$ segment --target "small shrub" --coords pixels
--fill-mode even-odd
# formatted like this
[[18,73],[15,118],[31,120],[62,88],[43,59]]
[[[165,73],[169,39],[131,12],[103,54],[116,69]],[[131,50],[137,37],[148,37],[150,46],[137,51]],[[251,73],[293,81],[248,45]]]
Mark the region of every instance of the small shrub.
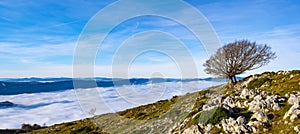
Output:
[[222,130],[222,128],[217,128],[219,127],[214,126],[211,131],[210,133],[215,134],[219,134],[223,132],[224,133]]
[[69,133],[71,134],[84,134],[92,132],[94,129],[88,126],[84,126],[80,128],[77,128],[74,130]]
[[22,124],[22,128],[21,129],[26,132],[28,132],[34,129],[33,128],[30,124]]
[[196,114],[197,114],[198,110],[194,110],[190,112],[187,116],[188,117],[190,117]]
[[208,90],[203,90],[199,92],[200,97],[204,97],[204,96],[211,91]]
[[263,85],[266,81],[270,81],[270,79],[268,78],[259,78],[261,79],[253,80],[249,83],[247,87],[250,89],[254,89],[258,88]]
[[198,124],[200,122],[200,118],[201,114],[199,114],[195,116],[192,120],[193,124]]
[[239,95],[235,92],[231,94],[231,96],[235,96]]
[[205,106],[206,102],[204,101],[196,101],[193,108],[194,109],[198,111],[202,111],[201,110],[204,104]]
[[37,124],[32,125],[30,124],[22,124],[22,126],[20,130],[18,130],[18,133],[22,133],[29,132],[33,130],[37,130],[42,128],[44,128]]
[[193,118],[193,123],[195,124],[199,124],[197,123],[201,122],[205,124],[214,124],[218,123],[223,119],[225,119],[229,117],[229,113],[228,110],[227,110],[222,107],[216,107],[216,108],[206,111],[201,112],[201,114],[199,114]]

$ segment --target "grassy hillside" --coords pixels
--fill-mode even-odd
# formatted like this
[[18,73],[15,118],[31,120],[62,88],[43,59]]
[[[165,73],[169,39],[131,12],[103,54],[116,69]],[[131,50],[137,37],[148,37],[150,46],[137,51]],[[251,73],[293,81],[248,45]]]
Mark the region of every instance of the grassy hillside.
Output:
[[[180,133],[198,124],[199,131],[205,132],[208,124],[213,125],[209,133],[219,133],[224,131],[221,126],[221,121],[230,118],[237,119],[238,117],[243,116],[247,122],[251,122],[251,117],[254,113],[247,108],[235,108],[233,113],[219,106],[209,110],[203,110],[206,104],[217,96],[221,96],[223,102],[226,97],[230,96],[242,103],[253,101],[253,98],[245,99],[239,98],[243,89],[248,89],[257,92],[262,93],[263,91],[270,96],[273,95],[277,95],[286,100],[288,99],[288,94],[300,92],[300,70],[290,71],[268,72],[247,77],[243,81],[239,81],[234,87],[224,85],[210,88],[199,92],[187,94],[183,96],[176,96],[169,100],[162,100],[155,103],[141,106],[114,113],[101,115],[88,119],[66,123],[59,124],[38,130],[28,132],[33,134],[40,133],[69,133],[103,133],[107,132],[112,133],[161,133],[176,132]],[[283,119],[286,112],[293,106],[286,101],[278,102],[280,106],[280,110],[274,110],[270,108],[266,108],[265,112],[268,117],[268,121],[264,124],[257,127],[257,133],[296,133],[294,127],[300,124],[299,116],[295,121],[291,122]],[[201,122],[205,122],[204,125],[206,125],[202,129]],[[208,119],[203,118],[207,116],[212,117]]]
[[109,134],[103,131],[98,127],[89,119],[85,119],[83,120],[75,121],[71,122],[54,125],[46,128],[41,129],[28,132],[28,134],[47,134],[45,133],[52,134]]
[[250,76],[244,80],[247,80],[252,77],[258,78],[253,80],[247,85],[247,88],[252,89],[257,89],[265,91],[270,92],[284,96],[286,93],[294,91],[299,91],[300,89],[300,84],[299,86],[300,78],[300,70],[295,70],[287,72],[283,71],[280,71],[276,73],[274,72],[266,72],[262,74],[258,74],[253,76]]

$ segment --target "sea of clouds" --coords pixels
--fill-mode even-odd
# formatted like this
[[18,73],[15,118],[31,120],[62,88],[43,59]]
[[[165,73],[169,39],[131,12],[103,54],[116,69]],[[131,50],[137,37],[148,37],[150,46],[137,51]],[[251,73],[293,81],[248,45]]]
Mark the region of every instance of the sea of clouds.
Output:
[[59,123],[72,121],[90,117],[94,115],[114,112],[145,104],[153,103],[159,100],[169,99],[176,95],[183,95],[187,93],[191,93],[197,91],[216,85],[222,84],[225,82],[199,81],[192,81],[188,82],[174,82],[152,83],[137,85],[125,85],[117,87],[97,88],[81,89],[60,91],[58,92],[50,92],[26,94],[10,95],[0,95],[0,101],[9,101],[17,105],[13,107],[0,108],[0,129],[13,128],[20,128],[23,123],[46,125],[48,126]]

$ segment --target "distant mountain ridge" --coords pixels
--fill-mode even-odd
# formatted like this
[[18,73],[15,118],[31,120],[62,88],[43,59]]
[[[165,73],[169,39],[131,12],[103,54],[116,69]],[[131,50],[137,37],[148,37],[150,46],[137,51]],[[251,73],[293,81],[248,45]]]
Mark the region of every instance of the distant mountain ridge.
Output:
[[[105,87],[109,87],[127,85],[138,85],[151,83],[172,82],[180,82],[201,81],[205,81],[224,82],[228,81],[227,79],[213,78],[212,77],[206,78],[183,79],[169,78],[155,78],[151,79],[147,78],[133,78],[129,79],[115,78],[110,78],[98,77],[93,79],[91,78],[78,78],[74,79],[70,78],[39,78],[33,77],[31,78],[17,78],[11,79],[7,78],[0,81],[0,95],[13,95],[25,93],[31,93],[50,92],[66,90],[74,89],[74,82],[81,83],[79,87],[77,84],[76,88],[86,88]],[[97,86],[93,86],[90,84],[88,84],[92,82],[96,82]]]
[[[112,78],[104,77],[86,78],[79,78],[61,77],[57,77],[44,78],[34,77],[31,77],[27,78],[0,78],[0,81],[11,82],[42,82],[59,81],[69,81],[74,79],[77,80],[89,80],[104,81],[110,81],[114,79],[115,80],[127,80],[124,78]],[[222,78],[206,77],[208,78],[182,78],[184,79],[176,78],[156,78],[159,79],[164,79],[167,81],[165,82],[172,81],[192,81],[197,80],[214,81],[228,81],[228,79]],[[157,79],[155,78],[128,78],[131,79]],[[237,77],[238,80],[242,80],[244,78],[242,77]]]

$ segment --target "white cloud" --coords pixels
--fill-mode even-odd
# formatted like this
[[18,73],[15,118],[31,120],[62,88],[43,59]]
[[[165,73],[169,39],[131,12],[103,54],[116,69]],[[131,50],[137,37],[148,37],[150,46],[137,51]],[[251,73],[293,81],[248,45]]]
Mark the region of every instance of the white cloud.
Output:
[[31,63],[31,61],[26,61],[26,60],[22,62],[27,62],[24,64],[30,64],[30,67],[23,67],[26,65],[18,65],[22,67],[18,68],[14,67],[13,69],[9,68],[4,68],[0,70],[1,76],[1,78],[14,78],[33,77],[61,77],[63,76],[68,77],[72,77],[72,66],[70,65],[51,64],[49,63],[36,63],[38,62]]
[[194,81],[192,82],[175,82],[157,83],[142,85],[126,85],[118,88],[112,87],[107,88],[77,89],[75,95],[75,90],[68,90],[56,92],[9,95],[0,95],[1,101],[9,101],[19,105],[15,107],[0,109],[0,129],[11,128],[20,128],[22,123],[28,123],[32,124],[36,123],[42,125],[45,123],[47,126],[59,123],[82,119],[88,117],[90,109],[96,108],[95,114],[111,113],[112,112],[123,110],[136,106],[144,104],[151,103],[164,99],[169,99],[173,96],[178,95],[182,95],[188,92],[194,92],[215,85],[224,84],[221,82]]
[[20,58],[20,62],[23,63],[31,63],[33,62],[27,59],[22,58],[21,60]]

